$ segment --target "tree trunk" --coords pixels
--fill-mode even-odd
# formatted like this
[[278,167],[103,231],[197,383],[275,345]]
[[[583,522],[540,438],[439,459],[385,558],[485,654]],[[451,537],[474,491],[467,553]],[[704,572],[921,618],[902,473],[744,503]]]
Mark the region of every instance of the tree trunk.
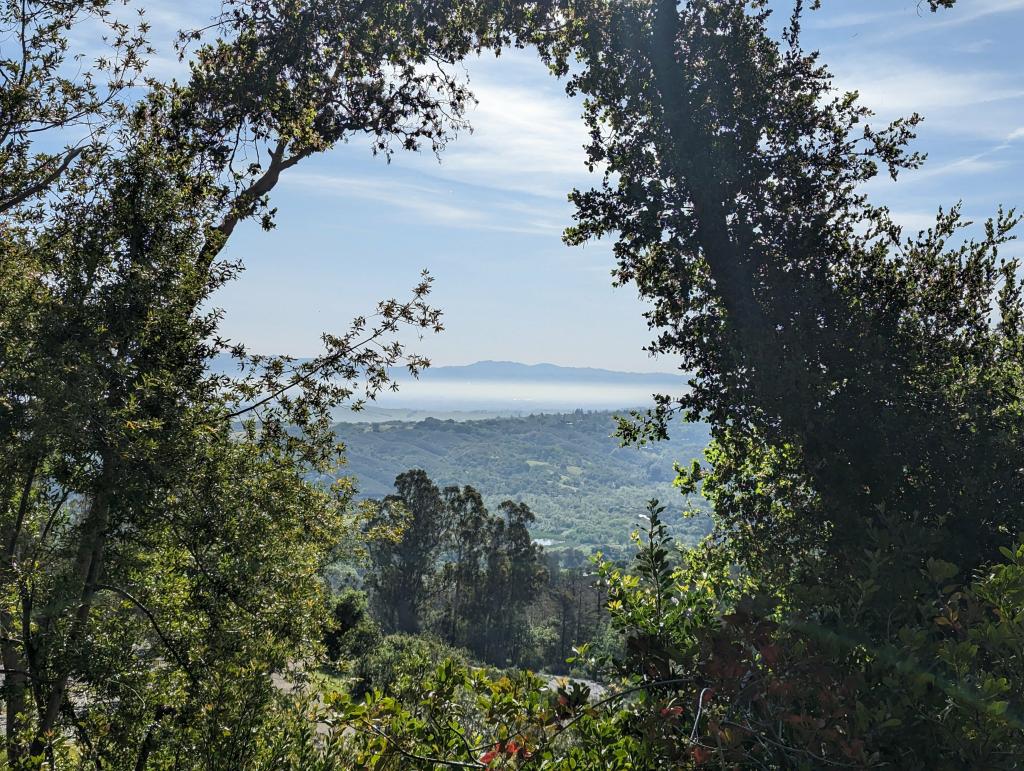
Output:
[[[18,733],[24,722],[24,718],[28,706],[27,699],[28,681],[26,664],[15,642],[5,638],[0,645],[0,654],[4,670],[5,734],[5,742],[6,760],[9,765],[16,768],[24,756],[24,748],[19,740]],[[11,619],[9,614],[5,612],[0,615],[0,623],[5,630],[11,629]]]
[[[102,571],[102,563],[109,525],[111,501],[115,490],[116,465],[111,453],[104,453],[103,470],[97,483],[89,513],[82,526],[73,575],[76,583],[80,587],[75,614],[65,644],[65,649],[74,650],[80,644],[85,635]],[[32,748],[33,754],[41,754],[46,748],[46,741],[42,738],[55,728],[66,697],[71,672],[64,671],[55,680],[45,698],[45,703],[39,705],[39,724]],[[46,630],[52,632],[58,623],[58,616],[69,607],[67,603],[61,603],[56,610],[50,612],[42,625]]]
[[[10,613],[4,610],[0,612],[0,657],[4,671],[5,735],[5,746],[8,763],[16,767],[24,755],[24,749],[17,734],[23,726],[28,706],[29,666],[17,641],[12,637],[14,620]],[[5,538],[4,560],[0,573],[5,583],[12,586],[16,579],[16,566],[18,558],[18,546],[24,521],[28,511],[30,498],[40,460],[38,455],[33,461],[26,475],[19,499],[15,517]],[[22,629],[21,636],[23,645],[30,630]]]

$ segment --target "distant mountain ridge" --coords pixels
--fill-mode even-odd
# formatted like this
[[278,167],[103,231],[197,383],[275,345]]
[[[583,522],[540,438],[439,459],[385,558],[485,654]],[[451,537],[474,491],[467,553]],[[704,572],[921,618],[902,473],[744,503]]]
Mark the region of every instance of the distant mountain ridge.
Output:
[[[417,420],[432,414],[460,419],[454,412],[504,414],[528,414],[540,412],[562,412],[575,409],[628,409],[649,406],[655,393],[681,394],[688,388],[684,374],[625,372],[595,368],[567,367],[548,363],[534,364],[491,360],[462,365],[429,367],[414,378],[401,368],[394,368],[391,374],[400,387],[398,391],[381,393],[373,405],[376,409],[409,413],[392,417]],[[226,355],[211,360],[210,372],[237,376],[239,372],[236,362]],[[340,420],[360,420],[359,414],[349,415],[347,408],[340,408],[334,417]],[[361,419],[380,420],[379,416],[365,414]],[[295,364],[307,363],[310,359],[295,359]]]
[[[490,380],[504,381],[601,383],[610,384],[640,384],[659,383],[677,387],[685,384],[685,375],[657,372],[632,372],[589,367],[574,367],[547,363],[529,364],[505,360],[484,360],[464,365],[449,365],[431,366],[421,373],[421,379],[466,381],[471,380],[485,381]],[[237,361],[226,355],[218,355],[212,360],[209,368],[211,372],[233,374],[238,373]],[[295,358],[295,364],[303,364],[312,360],[308,357]],[[392,373],[397,377],[402,377],[406,372],[400,368],[395,368]]]
[[662,384],[678,388],[686,383],[683,374],[629,372],[587,367],[570,367],[546,363],[531,364],[509,361],[485,360],[466,365],[451,365],[430,367],[421,374],[421,379],[470,381],[537,382],[624,384]]

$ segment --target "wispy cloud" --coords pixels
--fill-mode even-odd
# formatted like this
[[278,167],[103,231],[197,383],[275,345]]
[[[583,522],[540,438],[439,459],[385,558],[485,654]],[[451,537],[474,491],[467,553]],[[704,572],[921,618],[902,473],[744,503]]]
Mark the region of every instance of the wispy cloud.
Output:
[[504,192],[565,201],[567,192],[575,186],[591,184],[585,164],[588,133],[580,117],[581,107],[578,101],[569,99],[558,81],[551,77],[534,52],[526,51],[503,55],[497,61],[485,58],[468,63],[471,87],[479,103],[467,114],[474,129],[447,148],[439,165],[427,169],[422,158],[406,157],[397,159],[398,163],[444,178]]
[[904,114],[909,111],[945,110],[1021,97],[1024,92],[1019,80],[998,72],[955,72],[936,66],[910,63],[906,61],[874,57],[856,62],[839,63],[834,68],[843,86],[859,90],[863,102],[879,112]]
[[470,141],[464,142],[447,162],[453,169],[474,174],[482,170],[513,176],[532,176],[537,174],[569,178],[579,176],[584,169],[585,154],[583,147],[588,137],[576,108],[563,94],[540,91],[528,87],[483,81],[473,85],[479,103],[470,116],[474,126],[474,135]]
[[1005,114],[996,119],[992,115],[997,111],[1024,114],[1024,84],[1013,74],[987,70],[968,72],[955,70],[936,63],[919,62],[890,56],[856,56],[837,59],[831,67],[836,76],[836,88],[843,90],[858,90],[861,102],[876,112],[879,120],[888,120],[918,112],[925,116],[927,125],[939,127],[948,132],[1000,139],[1005,135]]
[[935,226],[937,211],[909,211],[893,210],[890,215],[897,224],[903,227],[908,234],[923,231]]
[[826,10],[813,13],[809,19],[808,28],[820,30],[838,30],[856,27],[861,27],[882,22],[887,22],[903,18],[905,14],[898,11],[879,11],[830,13]]
[[960,52],[974,54],[979,54],[989,50],[993,47],[994,41],[990,38],[982,38],[977,40],[961,43],[956,45],[956,50]]
[[962,27],[992,16],[1017,12],[1024,10],[1024,0],[970,0],[958,3],[951,9],[946,9],[933,14],[921,3],[904,4],[902,8],[881,10],[877,9],[850,11],[838,11],[834,5],[825,4],[822,9],[809,15],[805,23],[810,30],[842,32],[855,29],[854,35],[862,38],[859,42],[872,41],[877,43]]
[[1005,168],[1009,162],[990,158],[992,154],[1003,148],[997,147],[986,151],[963,157],[936,166],[911,173],[907,178],[916,182],[946,176],[990,173]]
[[401,210],[422,223],[453,228],[556,235],[562,227],[550,211],[518,201],[504,202],[473,195],[471,191],[429,182],[413,182],[406,179],[385,178],[381,175],[367,176],[297,171],[283,178],[282,184],[293,189],[300,188],[355,200],[376,202],[392,209]]
[[967,3],[957,3],[954,8],[943,12],[936,26],[941,27],[952,27],[961,26],[989,16],[1024,10],[1024,0],[973,0]]

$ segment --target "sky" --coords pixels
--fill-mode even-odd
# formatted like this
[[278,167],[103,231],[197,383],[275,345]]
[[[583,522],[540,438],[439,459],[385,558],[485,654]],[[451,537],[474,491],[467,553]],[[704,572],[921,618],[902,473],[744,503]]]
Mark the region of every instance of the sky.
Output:
[[[489,55],[466,62],[465,69],[479,104],[468,113],[474,132],[461,135],[437,158],[430,154],[396,154],[389,165],[358,140],[309,160],[284,175],[272,198],[278,212],[276,229],[268,234],[251,225],[238,229],[227,256],[244,261],[245,274],[215,298],[226,313],[222,332],[261,353],[317,354],[320,332],[343,330],[351,317],[371,310],[379,298],[406,295],[425,267],[435,278],[432,301],[444,310],[445,333],[419,341],[417,350],[441,365],[494,359],[638,371],[673,371],[679,364],[670,357],[651,358],[642,348],[651,337],[642,315],[646,307],[631,286],[611,288],[611,243],[565,247],[560,233],[572,220],[567,191],[599,182],[583,166],[585,134],[579,106],[528,50],[495,58]],[[983,219],[1000,205],[1024,207],[1024,46],[1024,0],[960,0],[953,9],[932,15],[922,0],[825,0],[823,10],[807,14],[804,47],[819,50],[841,89],[857,89],[880,122],[916,111],[925,117],[915,148],[929,153],[925,168],[905,175],[897,185],[879,180],[868,185],[874,201],[889,204],[899,221],[914,230],[927,226],[937,208],[963,200],[966,214]],[[168,44],[175,29],[201,19],[219,6],[213,2],[143,1],[162,55],[153,59],[154,72],[175,70]]]

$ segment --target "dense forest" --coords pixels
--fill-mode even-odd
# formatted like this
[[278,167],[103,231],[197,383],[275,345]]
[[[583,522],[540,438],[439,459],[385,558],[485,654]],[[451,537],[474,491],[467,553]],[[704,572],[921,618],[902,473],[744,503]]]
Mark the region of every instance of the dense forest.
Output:
[[[692,460],[701,458],[708,439],[706,426],[675,422],[670,440],[639,446],[623,446],[615,435],[614,413],[577,411],[573,413],[456,422],[429,418],[415,422],[394,421],[369,424],[339,424],[334,429],[346,448],[347,463],[342,472],[355,478],[359,495],[377,499],[390,493],[395,476],[408,469],[424,469],[439,485],[468,484],[479,490],[490,506],[508,498],[528,504],[536,518],[530,532],[550,548],[581,547],[587,551],[626,543],[649,499],[658,498],[672,511],[668,519],[677,538],[692,545],[709,532],[705,501],[695,494],[686,500],[674,486],[674,462],[688,467]],[[683,510],[701,513],[684,519]]]
[[[210,22],[179,35],[180,78],[149,68],[149,23],[110,1],[0,0],[0,764],[15,771],[583,769],[1019,769],[1024,749],[1024,290],[1012,240],[1022,217],[1004,207],[976,224],[955,204],[912,233],[872,196],[886,174],[895,185],[926,160],[914,146],[921,115],[880,121],[855,91],[840,92],[824,58],[804,45],[804,25],[829,3],[726,0],[347,2],[336,0],[225,0],[208,8]],[[418,149],[439,155],[468,128],[467,57],[517,47],[534,54],[581,104],[593,188],[572,190],[566,245],[609,240],[614,283],[640,293],[652,337],[647,351],[678,360],[688,386],[616,419],[611,446],[607,414],[582,413],[496,421],[338,427],[338,411],[359,407],[430,366],[422,347],[445,327],[426,271],[405,294],[356,307],[349,327],[325,331],[317,357],[262,356],[227,338],[216,300],[246,266],[225,248],[245,223],[273,229],[277,186],[298,165],[359,137],[381,161]],[[340,436],[353,446],[353,468],[400,436],[406,463],[447,454],[439,468],[366,469],[376,495],[366,496],[346,472]],[[677,496],[702,496],[711,525],[705,538],[675,538]],[[600,526],[592,509],[515,486],[535,474],[548,485],[610,497]],[[533,530],[576,543],[631,541],[615,551],[545,550]],[[966,2],[926,0],[916,24],[958,13]],[[672,482],[674,503],[619,497]]]

